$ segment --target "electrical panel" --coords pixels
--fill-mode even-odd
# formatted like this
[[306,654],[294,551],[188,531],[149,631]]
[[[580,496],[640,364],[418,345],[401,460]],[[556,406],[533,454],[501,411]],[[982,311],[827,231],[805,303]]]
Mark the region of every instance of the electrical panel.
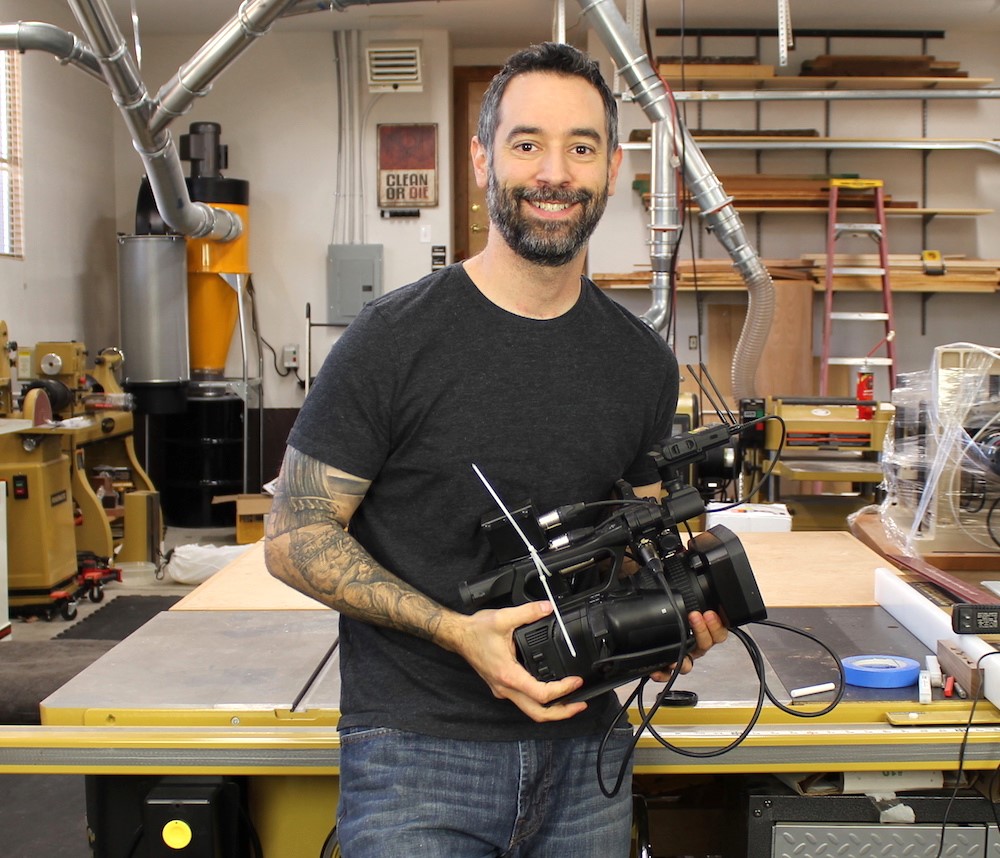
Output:
[[328,246],[327,267],[328,323],[348,325],[366,304],[383,293],[383,244],[332,244]]

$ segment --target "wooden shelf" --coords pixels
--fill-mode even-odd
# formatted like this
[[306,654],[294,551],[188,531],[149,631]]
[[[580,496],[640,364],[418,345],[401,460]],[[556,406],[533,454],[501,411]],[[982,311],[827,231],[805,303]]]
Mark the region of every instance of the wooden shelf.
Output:
[[[901,257],[896,263],[890,263],[890,282],[893,293],[994,293],[1000,290],[1000,260],[945,260],[946,270],[942,275],[925,274],[919,263]],[[677,288],[681,291],[745,291],[745,284],[735,270],[726,261],[701,259],[696,266],[682,262],[677,273]],[[825,254],[818,254],[812,262],[807,255],[798,260],[762,260],[776,282],[803,284],[816,293],[825,290],[825,266],[820,260]],[[637,270],[623,273],[593,273],[592,278],[602,288],[610,291],[627,290],[648,290],[651,279],[649,271]],[[880,292],[881,277],[838,275],[834,279],[834,292]],[[864,266],[874,264],[863,254],[856,263],[838,256],[836,264]],[[694,282],[695,271],[698,276],[697,288]]]
[[973,89],[985,87],[993,83],[993,78],[953,77],[888,77],[882,76],[832,77],[805,75],[785,75],[737,77],[724,75],[699,74],[696,66],[692,66],[691,74],[685,75],[683,82],[677,75],[664,78],[670,87],[679,91],[689,91],[703,89],[769,89],[798,91],[803,90],[946,90]]
[[[887,207],[885,211],[887,216],[919,216],[930,217],[943,216],[947,217],[954,216],[962,217],[987,215],[993,213],[994,209],[964,208],[928,208],[918,207],[912,208],[896,207]],[[752,206],[742,207],[736,203],[735,207],[740,213],[753,215],[770,213],[793,214],[810,214],[827,216],[829,210],[824,206]],[[840,206],[837,211],[843,213],[870,213],[874,210],[870,207],[846,207]]]
[[[916,207],[894,207],[885,208],[886,217],[924,217],[929,219],[935,217],[975,217],[993,214],[995,210],[987,208],[938,208]],[[743,206],[736,202],[733,207],[741,214],[750,215],[781,214],[797,214],[814,215],[826,217],[829,209],[824,205],[806,206]],[[840,206],[837,212],[856,214],[872,214],[872,207],[850,207]]]
[[[978,150],[1000,155],[1000,140],[985,138],[856,138],[796,137],[781,135],[708,135],[702,136],[695,132],[691,133],[701,149],[709,150],[788,150],[799,151],[803,150],[874,149],[890,149],[928,151],[953,151]],[[643,141],[629,142],[622,143],[623,150],[650,151],[650,144]]]
[[[892,290],[893,294],[909,293],[914,294],[990,294],[1000,291],[997,286],[967,285],[947,286],[934,284],[921,287],[901,287],[893,285]],[[678,292],[746,292],[746,285],[742,283],[724,284],[713,283],[694,285],[690,282],[677,284]],[[625,283],[601,283],[600,288],[609,292],[624,292],[649,291],[649,284]],[[862,287],[846,287],[835,283],[833,292],[880,292],[882,286]],[[821,293],[825,292],[823,283],[816,283],[811,285],[814,292]]]
[[798,481],[841,481],[859,483],[880,483],[885,477],[880,463],[845,458],[840,460],[828,459],[808,459],[798,460],[782,459],[776,464],[773,474],[778,477]]

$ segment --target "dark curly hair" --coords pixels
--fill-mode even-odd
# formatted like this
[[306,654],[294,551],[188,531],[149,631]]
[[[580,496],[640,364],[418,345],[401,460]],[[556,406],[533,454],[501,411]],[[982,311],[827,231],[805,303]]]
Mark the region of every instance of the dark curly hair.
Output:
[[550,72],[563,75],[580,77],[590,83],[600,95],[604,104],[609,156],[618,148],[618,109],[614,96],[603,77],[597,63],[586,54],[567,44],[546,42],[531,46],[510,56],[501,70],[492,80],[482,100],[477,132],[477,137],[491,158],[497,127],[499,123],[499,105],[507,86],[512,79],[522,74],[534,72]]

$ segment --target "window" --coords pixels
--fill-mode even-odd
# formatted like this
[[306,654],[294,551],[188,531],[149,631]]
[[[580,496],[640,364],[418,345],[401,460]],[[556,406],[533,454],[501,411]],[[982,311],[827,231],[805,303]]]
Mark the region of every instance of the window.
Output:
[[22,230],[22,179],[21,132],[20,53],[8,50],[0,54],[0,255],[21,257],[23,253]]

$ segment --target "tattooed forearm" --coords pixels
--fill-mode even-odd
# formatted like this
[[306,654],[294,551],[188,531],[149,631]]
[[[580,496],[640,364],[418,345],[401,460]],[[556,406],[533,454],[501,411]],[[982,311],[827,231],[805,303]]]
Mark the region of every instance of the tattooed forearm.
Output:
[[268,523],[265,556],[270,573],[304,593],[345,614],[373,623],[398,629],[434,641],[448,611],[405,583],[378,564],[345,529],[371,483],[330,467],[289,447],[282,466]]
[[409,632],[432,640],[439,628],[444,610],[376,563],[356,541],[338,525],[322,528],[310,528],[291,534],[289,555],[308,587],[325,602],[357,618]]
[[332,518],[345,527],[362,499],[369,485],[367,481],[347,475],[293,449],[288,447],[277,484],[269,530],[275,535],[310,524],[325,523]]

